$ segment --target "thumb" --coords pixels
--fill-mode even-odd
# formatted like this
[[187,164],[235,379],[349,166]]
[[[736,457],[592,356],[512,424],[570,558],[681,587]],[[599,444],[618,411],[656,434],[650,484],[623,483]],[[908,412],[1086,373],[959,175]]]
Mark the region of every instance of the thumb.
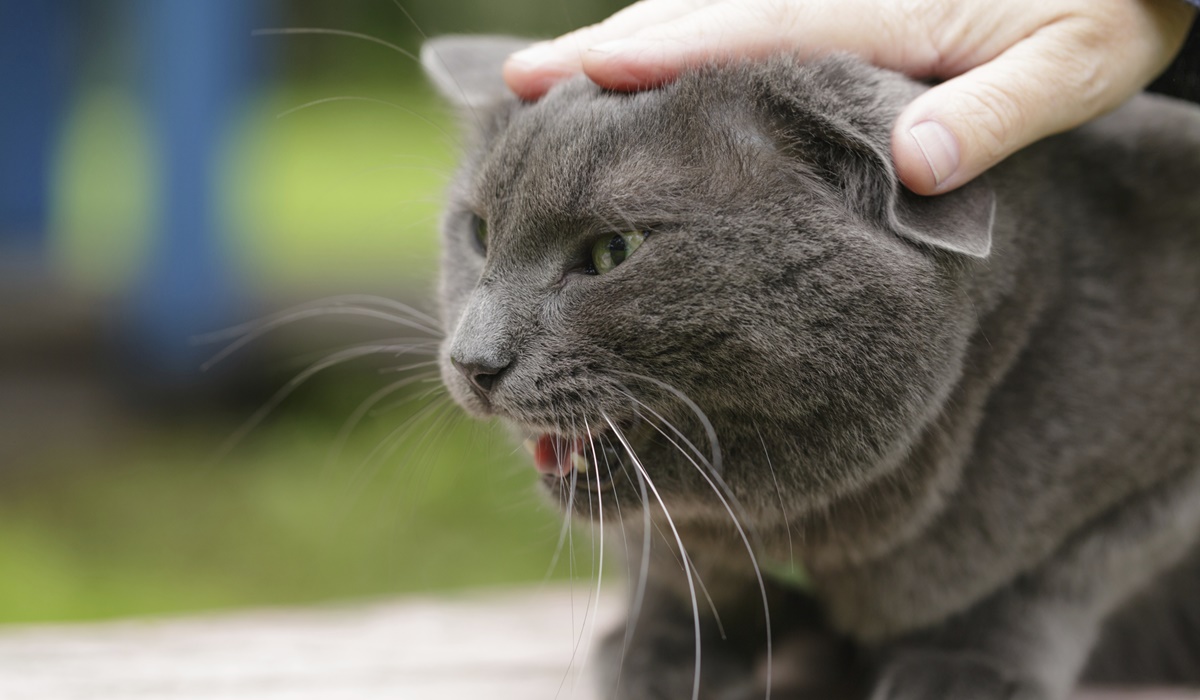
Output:
[[1139,86],[1115,86],[1102,76],[1113,72],[1103,70],[1104,52],[1082,50],[1073,54],[1049,32],[1035,35],[1015,45],[996,58],[925,92],[906,108],[897,121],[892,134],[893,156],[899,177],[907,187],[918,194],[929,195],[950,191],[968,182],[1023,147],[1049,135],[1072,128],[1113,107]]

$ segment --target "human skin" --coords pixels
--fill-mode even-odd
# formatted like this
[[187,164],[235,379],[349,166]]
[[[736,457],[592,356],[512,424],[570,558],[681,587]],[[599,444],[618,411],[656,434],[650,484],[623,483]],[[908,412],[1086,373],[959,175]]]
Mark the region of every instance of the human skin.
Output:
[[711,0],[641,0],[600,23],[533,46],[510,57],[503,70],[508,86],[522,98],[536,100],[558,82],[581,71],[604,88],[627,91],[650,88],[670,81],[691,64],[737,57],[759,57],[786,50],[812,56],[840,51],[854,53],[879,66],[938,83],[903,110],[890,136],[893,160],[903,184],[918,194],[939,194],[960,187],[1024,146],[1110,111],[1145,86],[1168,65],[1182,45],[1197,10],[1181,0]]

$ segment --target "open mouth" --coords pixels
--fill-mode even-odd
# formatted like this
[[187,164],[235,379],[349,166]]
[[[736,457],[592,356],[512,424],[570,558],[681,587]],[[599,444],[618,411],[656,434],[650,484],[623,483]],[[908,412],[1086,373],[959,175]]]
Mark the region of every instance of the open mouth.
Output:
[[532,454],[536,469],[548,479],[573,479],[577,487],[585,487],[591,490],[607,490],[611,488],[614,472],[622,467],[621,450],[612,443],[616,440],[603,435],[596,435],[589,439],[581,437],[569,437],[552,434],[542,434],[525,441],[525,447]]

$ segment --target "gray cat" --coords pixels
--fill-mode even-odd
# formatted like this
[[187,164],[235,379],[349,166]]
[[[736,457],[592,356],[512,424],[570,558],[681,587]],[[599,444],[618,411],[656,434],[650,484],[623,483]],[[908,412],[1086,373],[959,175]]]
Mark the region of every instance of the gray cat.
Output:
[[[662,89],[634,94],[610,93],[576,77],[533,104],[507,93],[498,70],[515,39],[446,37],[426,44],[422,59],[437,88],[460,106],[473,140],[448,201],[440,298],[447,339],[439,355],[444,380],[455,399],[473,415],[500,417],[530,440],[546,489],[583,517],[599,518],[630,561],[631,615],[605,644],[605,698],[763,698],[769,677],[774,697],[1059,699],[1080,682],[1200,684],[1200,109],[1164,98],[1141,96],[1110,116],[1022,151],[973,184],[939,198],[918,198],[899,185],[888,156],[890,126],[921,86],[843,56],[806,63],[786,57],[698,69]],[[806,583],[781,574],[790,564],[804,567]]]

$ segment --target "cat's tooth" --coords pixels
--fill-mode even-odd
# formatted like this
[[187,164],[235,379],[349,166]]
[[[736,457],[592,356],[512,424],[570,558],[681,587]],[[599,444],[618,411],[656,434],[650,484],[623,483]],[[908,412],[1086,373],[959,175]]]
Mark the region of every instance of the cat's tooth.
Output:
[[526,439],[523,443],[524,448],[532,455],[536,453],[536,442],[532,439]]
[[589,463],[585,455],[576,452],[572,452],[571,461],[573,468],[579,473],[586,474],[589,467]]

